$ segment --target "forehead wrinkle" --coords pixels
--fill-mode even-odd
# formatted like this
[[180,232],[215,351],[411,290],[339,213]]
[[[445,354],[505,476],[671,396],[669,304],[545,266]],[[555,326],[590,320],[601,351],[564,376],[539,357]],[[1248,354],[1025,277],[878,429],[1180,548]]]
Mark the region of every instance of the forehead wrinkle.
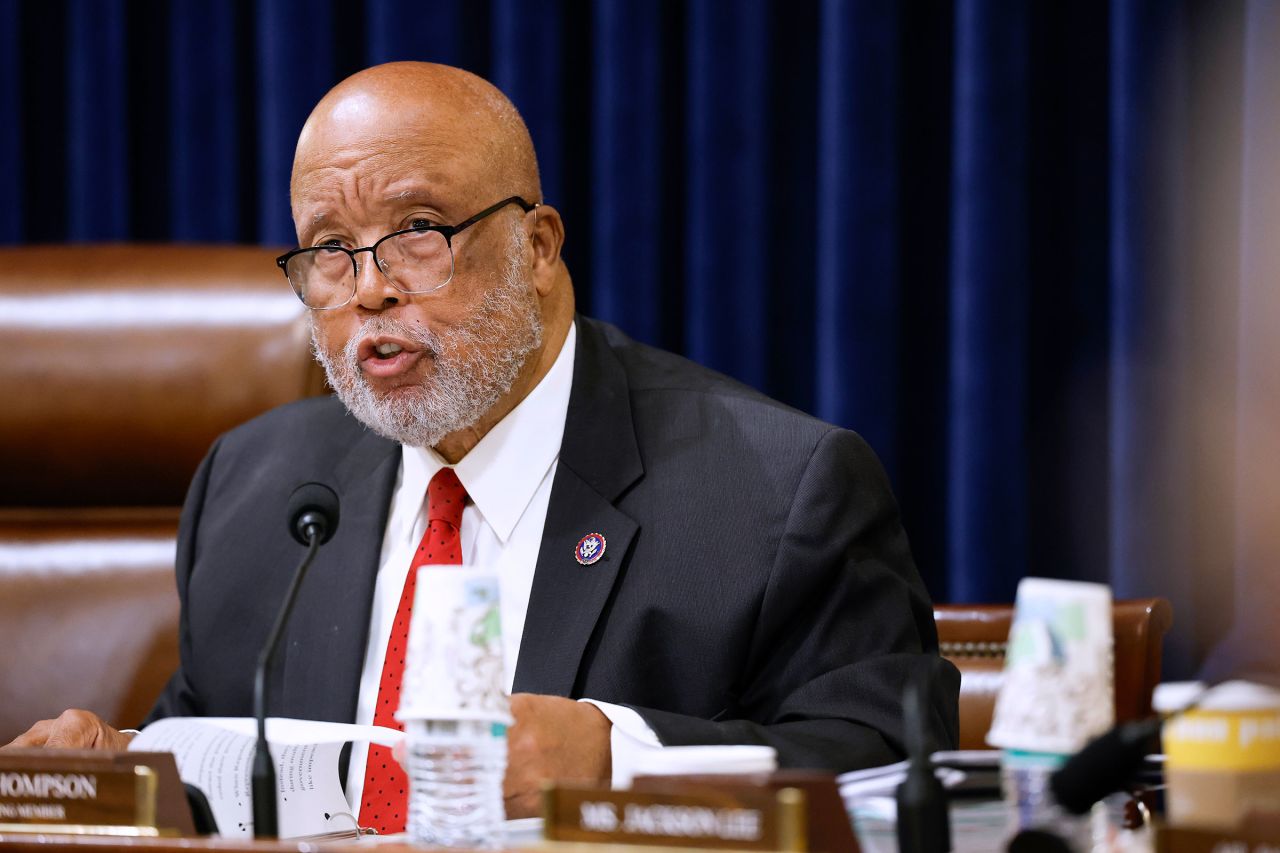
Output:
[[339,166],[327,166],[318,168],[300,177],[293,189],[294,208],[299,217],[305,217],[309,208],[320,207],[310,215],[314,222],[332,214],[336,210],[341,210],[359,206],[363,203],[380,201],[386,186],[400,180],[391,167],[395,164],[374,164],[368,169],[345,169]]
[[[386,168],[415,162],[436,167],[449,165],[456,169],[465,162],[472,148],[459,139],[450,139],[447,128],[439,122],[427,124],[416,122],[394,134],[359,132],[344,140],[314,139],[297,153],[293,173],[294,184],[303,183],[313,173],[334,169],[345,170],[358,170],[362,167]],[[332,133],[340,135],[340,130],[334,129]]]
[[[465,206],[469,201],[466,189],[478,181],[483,170],[464,156],[466,149],[438,143],[434,145],[398,145],[395,150],[361,154],[357,152],[341,151],[326,164],[309,165],[298,170],[293,188],[295,210],[304,217],[308,209],[320,204],[329,209],[346,208],[359,203],[393,204],[408,199],[429,199],[438,204]],[[396,184],[418,184],[396,192],[390,191]]]

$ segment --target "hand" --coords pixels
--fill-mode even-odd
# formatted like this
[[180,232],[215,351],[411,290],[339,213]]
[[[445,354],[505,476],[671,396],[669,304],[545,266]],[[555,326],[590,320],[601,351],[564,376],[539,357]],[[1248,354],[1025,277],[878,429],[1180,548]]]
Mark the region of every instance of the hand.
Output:
[[117,750],[125,750],[134,736],[120,732],[91,712],[75,709],[64,711],[57,719],[39,721],[27,731],[0,749],[42,747]]
[[591,704],[558,697],[530,694],[514,694],[511,698],[511,708],[515,722],[508,732],[508,764],[503,788],[506,811],[508,819],[533,816],[541,813],[541,788],[544,781],[607,782],[611,779],[610,721],[598,708]]

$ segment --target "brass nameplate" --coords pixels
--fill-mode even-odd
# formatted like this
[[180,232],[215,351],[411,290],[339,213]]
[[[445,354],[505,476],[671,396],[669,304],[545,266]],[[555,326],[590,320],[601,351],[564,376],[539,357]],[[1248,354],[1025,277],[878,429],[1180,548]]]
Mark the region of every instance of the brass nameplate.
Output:
[[550,840],[750,851],[807,851],[804,792],[796,788],[720,791],[705,789],[695,792],[618,791],[588,787],[558,786],[544,792],[545,836]]
[[165,807],[165,820],[158,820],[158,796],[162,774],[177,786],[183,809],[186,804],[171,755],[59,750],[17,750],[0,752],[0,832],[20,832],[143,836],[176,835],[191,828],[189,811],[184,815]]

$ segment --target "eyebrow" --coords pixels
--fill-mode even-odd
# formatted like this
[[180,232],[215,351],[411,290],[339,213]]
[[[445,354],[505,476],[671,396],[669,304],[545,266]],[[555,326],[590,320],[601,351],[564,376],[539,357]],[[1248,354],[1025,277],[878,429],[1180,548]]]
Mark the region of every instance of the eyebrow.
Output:
[[[384,197],[383,202],[388,203],[414,198],[419,198],[429,195],[425,191],[413,189],[410,189]],[[320,211],[312,215],[311,224],[313,227],[321,224],[326,221],[329,215],[329,211]]]

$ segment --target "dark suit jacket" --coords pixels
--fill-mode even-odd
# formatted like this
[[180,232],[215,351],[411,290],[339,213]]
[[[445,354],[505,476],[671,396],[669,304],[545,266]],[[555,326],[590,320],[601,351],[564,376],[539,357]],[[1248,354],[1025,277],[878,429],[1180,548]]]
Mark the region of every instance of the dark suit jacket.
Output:
[[[901,695],[908,676],[923,670],[935,684],[928,734],[936,747],[954,747],[957,737],[958,672],[939,658],[930,602],[917,574],[886,478],[872,451],[856,434],[818,421],[676,356],[639,345],[605,324],[580,317],[572,393],[515,675],[515,690],[602,700],[636,707],[665,744],[767,743],[777,747],[782,765],[845,769],[897,760],[903,752]],[[151,715],[249,715],[254,663],[302,550],[286,531],[285,506],[292,488],[311,479],[332,485],[341,498],[341,523],[309,572],[287,633],[269,710],[274,715],[353,721],[381,542],[400,456],[399,445],[368,432],[333,398],[302,401],[268,413],[219,438],[199,469],[184,508],[178,546],[182,663]],[[590,531],[605,534],[607,551],[597,564],[583,567],[573,557],[576,543]]]

